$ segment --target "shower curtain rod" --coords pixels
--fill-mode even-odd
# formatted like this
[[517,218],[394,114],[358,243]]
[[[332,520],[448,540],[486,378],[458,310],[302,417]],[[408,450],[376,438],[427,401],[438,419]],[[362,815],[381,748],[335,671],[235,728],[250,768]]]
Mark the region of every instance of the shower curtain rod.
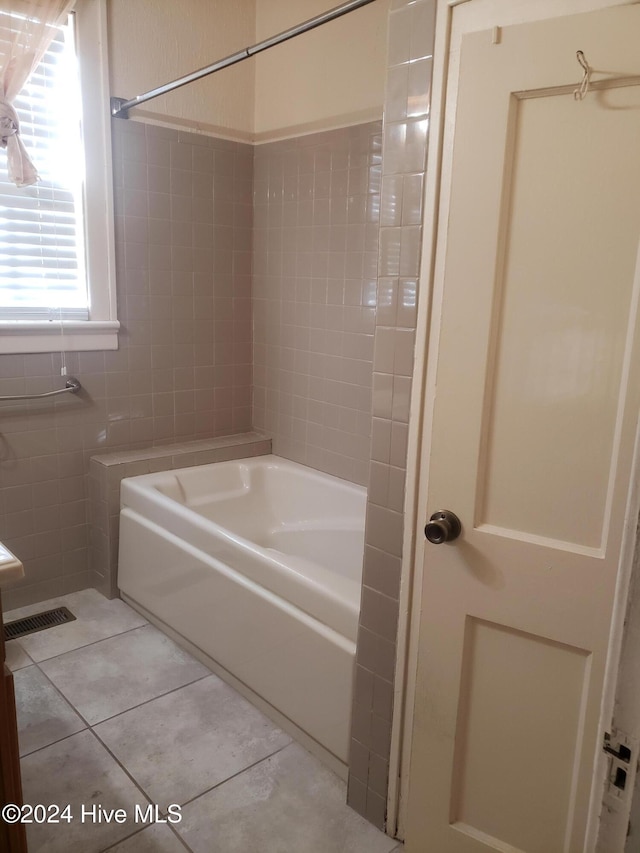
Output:
[[258,53],[344,15],[358,8],[373,2],[373,0],[350,0],[343,4],[280,33],[219,60],[211,64],[182,77],[137,96],[130,100],[114,97],[110,98],[111,115],[116,118],[128,118],[128,111],[132,108],[140,105],[152,99],[227,67],[240,62]]

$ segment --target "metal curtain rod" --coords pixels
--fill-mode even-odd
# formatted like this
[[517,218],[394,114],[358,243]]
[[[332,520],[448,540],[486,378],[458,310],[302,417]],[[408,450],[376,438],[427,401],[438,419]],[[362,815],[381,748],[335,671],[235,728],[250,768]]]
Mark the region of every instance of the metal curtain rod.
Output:
[[64,388],[45,393],[35,394],[30,394],[10,396],[0,396],[0,402],[27,400],[48,398],[66,393],[78,393],[82,387],[79,381],[73,377],[69,377],[67,380]]
[[345,3],[315,17],[260,42],[228,56],[182,77],[137,96],[130,100],[114,97],[110,99],[112,117],[128,119],[128,111],[132,108],[173,90],[214,73],[224,68],[240,62],[258,53],[344,15],[356,9],[373,2],[373,0],[350,0]]

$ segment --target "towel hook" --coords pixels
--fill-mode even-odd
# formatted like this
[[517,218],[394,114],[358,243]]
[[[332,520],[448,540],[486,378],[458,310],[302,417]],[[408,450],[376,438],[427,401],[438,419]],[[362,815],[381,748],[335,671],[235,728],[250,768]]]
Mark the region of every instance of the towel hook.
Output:
[[578,50],[576,53],[577,60],[583,70],[583,77],[578,87],[574,90],[573,94],[575,100],[583,100],[588,92],[589,88],[592,69],[586,59],[582,50]]

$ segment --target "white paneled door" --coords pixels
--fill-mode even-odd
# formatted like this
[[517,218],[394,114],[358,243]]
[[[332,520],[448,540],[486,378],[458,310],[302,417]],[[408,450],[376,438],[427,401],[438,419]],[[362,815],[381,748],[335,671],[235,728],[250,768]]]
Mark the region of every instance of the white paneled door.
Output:
[[[444,187],[448,218],[438,243],[442,313],[434,335],[439,336],[433,417],[428,466],[428,511],[452,510],[462,521],[462,535],[454,541],[426,545],[406,834],[406,853],[570,853],[583,851],[595,759],[601,737],[599,715],[640,403],[640,356],[638,336],[640,205],[640,7],[635,5],[465,35],[462,39],[450,176]],[[583,76],[576,51],[581,50],[593,71],[590,89],[582,101],[573,95]]]

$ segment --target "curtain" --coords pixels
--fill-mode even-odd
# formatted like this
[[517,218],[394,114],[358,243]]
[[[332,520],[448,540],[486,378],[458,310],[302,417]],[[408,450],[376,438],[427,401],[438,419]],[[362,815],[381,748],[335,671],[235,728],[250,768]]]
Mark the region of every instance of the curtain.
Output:
[[12,103],[34,71],[55,35],[55,28],[65,23],[76,0],[9,0],[3,4],[2,27],[2,37],[0,41],[0,146],[6,148],[9,177],[19,187],[32,185],[38,181],[38,173],[21,140],[19,120]]

